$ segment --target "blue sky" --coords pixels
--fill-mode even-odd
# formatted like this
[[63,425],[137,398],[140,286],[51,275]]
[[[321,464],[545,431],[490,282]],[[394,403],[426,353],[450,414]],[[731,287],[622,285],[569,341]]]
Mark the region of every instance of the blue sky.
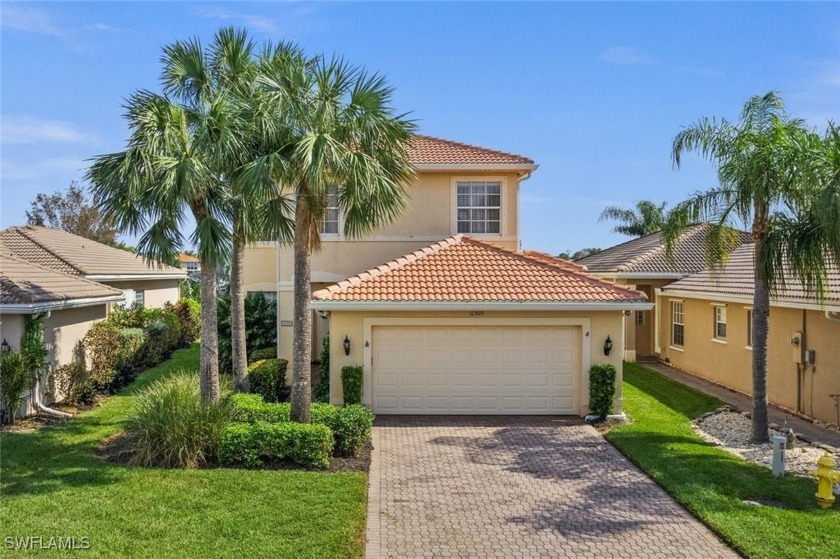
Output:
[[521,235],[524,247],[554,253],[591,246],[606,247],[626,239],[596,220],[605,205],[629,206],[643,198],[674,203],[693,191],[715,185],[714,169],[702,160],[688,159],[679,172],[671,169],[669,144],[679,129],[704,115],[735,118],[746,97],[776,89],[782,93],[790,113],[821,129],[829,118],[840,122],[840,3],[327,3],[264,2],[254,3],[19,3],[3,1],[1,12],[2,227],[24,222],[24,211],[37,192],[53,192],[82,177],[87,157],[122,149],[127,135],[120,104],[135,88],[157,89],[160,49],[166,43],[195,36],[208,40],[221,25],[245,26],[257,40],[296,40],[311,53],[336,53],[387,76],[396,89],[396,108],[413,113],[423,133],[531,156],[541,167],[521,189]]

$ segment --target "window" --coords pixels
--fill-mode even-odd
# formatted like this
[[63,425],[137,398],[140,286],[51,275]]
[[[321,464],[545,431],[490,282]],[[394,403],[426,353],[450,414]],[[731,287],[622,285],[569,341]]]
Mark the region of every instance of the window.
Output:
[[144,302],[145,298],[144,295],[144,290],[141,289],[137,289],[134,294],[134,305],[141,308],[144,307]]
[[644,311],[636,311],[635,314],[635,325],[644,325]]
[[716,339],[725,340],[727,337],[727,310],[725,306],[714,306],[714,336]]
[[328,190],[324,217],[320,222],[320,233],[323,235],[339,235],[339,215],[338,192],[337,187],[330,187]]
[[457,182],[457,232],[471,234],[500,234],[501,182]]
[[682,301],[672,301],[671,305],[672,307],[672,345],[680,347],[684,346],[684,306]]
[[753,314],[751,309],[747,310],[746,334],[746,341],[747,339],[746,346],[748,347],[752,347],[752,320]]

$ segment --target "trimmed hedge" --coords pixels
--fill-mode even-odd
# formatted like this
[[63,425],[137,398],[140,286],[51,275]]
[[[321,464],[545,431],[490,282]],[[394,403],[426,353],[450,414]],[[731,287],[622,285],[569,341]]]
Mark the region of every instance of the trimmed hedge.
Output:
[[54,369],[53,376],[57,389],[63,396],[64,401],[68,403],[77,403],[88,404],[93,403],[96,391],[94,387],[88,379],[88,374],[83,364],[79,362],[72,362]]
[[283,402],[287,400],[290,394],[290,389],[286,384],[286,374],[288,363],[286,359],[265,359],[255,362],[248,366],[248,380],[250,392],[261,395],[266,402]]
[[589,405],[592,413],[603,418],[613,412],[613,403],[616,391],[616,370],[611,364],[605,364],[601,365],[592,365],[589,371],[590,375],[589,384],[590,401]]
[[198,301],[191,299],[181,298],[174,304],[167,302],[164,305],[164,309],[172,313],[178,318],[180,325],[180,338],[179,343],[180,347],[187,347],[199,337],[201,320],[200,317],[200,305]]
[[363,366],[353,366],[349,365],[343,367],[341,373],[344,405],[352,405],[361,404],[362,387],[363,379]]
[[329,403],[330,399],[330,339],[328,334],[323,339],[318,369],[319,371],[319,380],[313,389],[313,401],[321,403]]
[[277,351],[275,346],[271,346],[273,347],[269,347],[253,350],[248,356],[248,363],[255,363],[262,360],[269,359],[277,359]]
[[252,468],[260,467],[268,460],[282,460],[287,459],[305,467],[321,469],[329,467],[333,445],[333,434],[326,425],[290,423],[258,423],[233,423],[226,428],[219,443],[218,452],[219,463],[224,466],[241,465]]
[[[351,456],[356,454],[360,448],[370,440],[374,416],[365,406],[353,405],[341,408],[327,404],[313,403],[310,408],[312,424],[325,425],[331,430],[335,438],[335,450],[338,454]],[[255,423],[290,423],[290,411],[291,407],[289,403],[267,403],[257,394],[237,394],[229,396],[233,420],[238,422]]]

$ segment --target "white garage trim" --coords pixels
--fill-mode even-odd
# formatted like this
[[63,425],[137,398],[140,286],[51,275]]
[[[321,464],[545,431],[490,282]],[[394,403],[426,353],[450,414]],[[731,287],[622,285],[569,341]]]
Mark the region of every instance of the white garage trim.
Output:
[[588,401],[588,372],[591,362],[590,318],[437,318],[395,318],[375,317],[364,319],[364,371],[362,403],[372,407],[373,403],[373,336],[373,328],[384,326],[431,326],[436,327],[469,326],[479,327],[488,326],[509,327],[526,326],[562,326],[581,327],[580,367],[579,376],[576,380],[577,392],[575,396],[578,409],[583,409]]

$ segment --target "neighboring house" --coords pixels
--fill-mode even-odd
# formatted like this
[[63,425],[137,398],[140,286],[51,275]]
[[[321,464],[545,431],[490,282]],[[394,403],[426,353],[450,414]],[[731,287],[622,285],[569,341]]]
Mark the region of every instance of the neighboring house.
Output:
[[[25,322],[27,316],[46,315],[44,339],[48,352],[47,361],[53,368],[72,362],[78,350],[81,341],[93,323],[106,317],[109,304],[123,300],[123,294],[121,290],[26,261],[10,254],[6,247],[0,241],[0,320],[0,336],[12,350],[19,350]],[[58,394],[48,394],[49,387],[43,382],[40,386],[41,401],[48,403],[63,396]],[[25,415],[35,411],[28,397],[18,414]]]
[[181,269],[186,271],[189,273],[193,273],[198,274],[201,270],[200,264],[200,260],[196,257],[192,255],[184,253],[179,253],[179,257],[180,265]]
[[[664,237],[658,232],[634,239],[580,259],[576,263],[585,266],[588,272],[603,278],[619,282],[644,292],[652,301],[656,289],[700,271],[706,268],[705,257],[706,225],[695,225],[686,229],[673,245],[672,259],[667,258]],[[627,337],[625,341],[625,360],[634,361],[638,358],[656,357],[657,351],[654,340],[656,329],[656,314],[650,311],[639,311],[627,316]],[[741,243],[751,242],[751,237],[747,232],[739,232]]]
[[[401,218],[364,239],[346,239],[337,206],[329,208],[321,227],[323,248],[312,256],[313,324],[313,357],[317,357],[324,334],[331,332],[331,401],[342,402],[340,371],[345,364],[364,365],[365,375],[363,402],[377,413],[534,414],[583,414],[587,412],[589,363],[613,363],[620,373],[623,350],[623,313],[653,308],[643,293],[588,275],[580,266],[539,253],[519,253],[518,185],[538,167],[526,157],[419,135],[409,151],[417,174],[408,211]],[[278,292],[279,356],[292,360],[293,258],[291,247],[266,241],[245,251],[245,290]],[[607,357],[603,348],[608,337],[615,347]],[[621,408],[621,393],[616,398],[617,409]],[[349,344],[349,354],[345,356],[344,340]]]
[[138,304],[151,307],[160,307],[168,301],[173,302],[179,298],[179,284],[187,275],[185,271],[165,264],[151,263],[132,253],[84,238],[61,230],[34,226],[16,226],[0,231],[0,241],[9,253],[25,261],[43,266],[68,274],[84,278],[119,289],[123,292],[122,305]]
[[[754,245],[748,244],[735,249],[724,268],[714,271],[704,270],[656,290],[657,311],[660,326],[654,342],[656,352],[671,365],[747,394],[752,392],[752,338],[751,326],[754,279]],[[829,423],[840,424],[840,273],[836,268],[830,272],[823,301],[807,295],[800,282],[788,278],[784,287],[770,298],[767,380],[768,399],[773,403]]]

